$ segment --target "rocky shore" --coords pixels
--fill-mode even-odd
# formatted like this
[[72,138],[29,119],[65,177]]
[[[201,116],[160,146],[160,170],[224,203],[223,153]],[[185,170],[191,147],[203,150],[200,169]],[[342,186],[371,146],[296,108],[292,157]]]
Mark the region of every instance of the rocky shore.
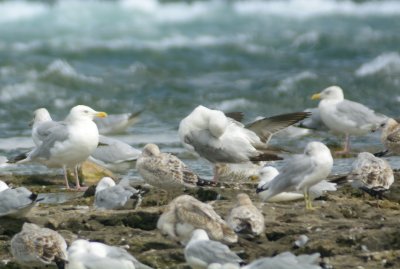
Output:
[[[385,194],[385,200],[378,200],[353,189],[348,184],[339,187],[338,192],[331,192],[313,203],[318,209],[311,211],[305,210],[303,201],[284,203],[261,203],[255,193],[255,182],[243,182],[241,190],[249,194],[265,216],[266,224],[265,232],[261,237],[253,239],[240,237],[239,242],[230,247],[248,262],[260,257],[271,256],[288,250],[298,254],[320,252],[322,257],[321,264],[327,268],[348,269],[359,268],[400,268],[400,173],[396,173],[396,180],[389,193]],[[62,234],[69,243],[77,238],[83,238],[125,247],[140,261],[155,268],[189,268],[185,263],[182,245],[163,236],[157,229],[156,224],[159,216],[162,212],[166,201],[159,205],[159,194],[152,188],[145,196],[139,209],[112,211],[95,211],[92,206],[93,196],[84,197],[77,194],[71,196],[80,196],[60,204],[40,204],[34,208],[25,219],[0,218],[0,268],[21,268],[14,262],[9,250],[10,238],[21,229],[23,222],[28,221],[56,230]],[[223,187],[212,187],[191,191],[190,194],[203,201],[210,201],[215,209],[221,216],[225,217],[234,203],[234,197],[240,191],[232,186],[227,185]],[[59,187],[63,182],[54,179],[44,180],[38,177],[23,177],[1,176],[0,180],[12,182],[16,185],[23,184],[38,193],[47,193],[60,192]],[[295,248],[294,241],[302,235],[306,235],[310,239],[303,247]]]

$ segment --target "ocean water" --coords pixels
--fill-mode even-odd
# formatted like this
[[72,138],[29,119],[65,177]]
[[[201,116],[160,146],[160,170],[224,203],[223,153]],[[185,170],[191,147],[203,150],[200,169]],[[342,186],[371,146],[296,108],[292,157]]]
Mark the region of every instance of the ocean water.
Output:
[[[71,107],[78,104],[84,104],[112,114],[143,110],[141,121],[126,133],[117,137],[138,148],[150,142],[159,144],[163,150],[176,153],[201,174],[211,176],[211,166],[204,160],[195,158],[181,147],[177,133],[180,120],[199,104],[228,111],[243,111],[248,122],[256,117],[303,110],[317,105],[309,96],[335,83],[343,88],[348,99],[355,100],[392,117],[400,117],[400,2],[387,0],[379,1],[317,0],[226,1],[222,0],[190,1],[125,0],[115,1],[15,1],[7,0],[0,3],[0,155],[12,156],[32,146],[28,124],[32,117],[32,111],[40,107],[46,107],[57,121],[63,119]],[[299,139],[277,139],[271,141],[299,153],[308,141],[315,140],[339,144],[341,139],[326,133],[319,133],[313,136]],[[378,151],[381,147],[378,133],[353,139],[352,143],[356,151]],[[45,168],[35,165],[8,168],[14,173],[47,172]],[[335,171],[345,171],[351,162],[351,158],[335,161]],[[395,156],[389,159],[399,169],[400,163]]]

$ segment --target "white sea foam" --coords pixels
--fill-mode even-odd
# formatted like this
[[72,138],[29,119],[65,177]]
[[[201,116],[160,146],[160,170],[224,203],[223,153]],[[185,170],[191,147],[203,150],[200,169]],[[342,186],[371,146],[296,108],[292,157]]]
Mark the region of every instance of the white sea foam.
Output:
[[216,108],[220,110],[228,112],[238,110],[249,109],[249,107],[254,107],[255,105],[256,104],[244,98],[237,98],[235,99],[225,100],[218,104],[216,104]]
[[335,15],[360,16],[385,16],[400,15],[400,1],[369,1],[358,3],[347,0],[342,1],[334,0],[290,0],[286,1],[278,0],[265,1],[261,0],[250,0],[248,1],[242,1],[234,2],[234,8],[237,13],[241,15],[268,15],[281,16],[295,18],[306,18],[318,16]]
[[304,71],[289,77],[288,77],[281,81],[276,89],[278,93],[279,92],[286,92],[295,89],[298,82],[309,79],[316,79],[317,77],[318,76],[314,73],[309,71]]
[[35,88],[34,84],[30,82],[26,82],[26,83],[13,84],[2,87],[0,91],[0,103],[6,103],[14,100],[20,98],[24,97],[34,92]]
[[20,21],[33,18],[45,14],[49,10],[49,6],[43,3],[38,2],[16,1],[2,1],[0,4],[0,23],[4,23],[16,21]]
[[361,77],[372,75],[377,73],[400,74],[400,55],[396,52],[387,52],[378,56],[372,60],[360,66],[355,72],[356,76]]
[[68,78],[74,79],[86,82],[93,83],[102,83],[102,78],[95,77],[91,76],[87,76],[82,74],[80,74],[67,62],[63,60],[57,59],[49,64],[46,69],[41,75],[43,77],[47,77],[56,74],[63,77]]

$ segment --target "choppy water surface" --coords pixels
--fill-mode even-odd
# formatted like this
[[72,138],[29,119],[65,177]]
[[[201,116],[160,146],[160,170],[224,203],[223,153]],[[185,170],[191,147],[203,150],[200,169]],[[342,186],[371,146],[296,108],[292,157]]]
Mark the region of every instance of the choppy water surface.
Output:
[[[329,0],[217,1],[171,2],[122,0],[118,1],[0,1],[0,150],[0,154],[9,156],[32,145],[28,123],[32,117],[32,111],[39,107],[47,107],[55,119],[62,119],[75,104],[85,104],[110,113],[119,113],[144,109],[141,122],[119,138],[139,148],[148,142],[158,143],[165,149],[179,154],[200,173],[211,174],[207,161],[189,158],[180,145],[176,131],[180,120],[199,104],[228,111],[244,111],[248,121],[259,115],[269,115],[300,110],[318,105],[309,99],[311,94],[333,84],[343,86],[347,98],[361,102],[380,112],[396,117],[400,115],[400,1],[369,1],[358,3],[350,1]],[[326,142],[338,141],[331,135],[321,134],[298,140],[275,140],[276,144],[281,144],[300,152],[307,141],[321,139]],[[352,141],[356,149],[378,150],[380,146],[378,133]],[[31,171],[33,167],[41,171],[39,166],[20,166],[4,170],[16,172]],[[351,160],[337,160],[335,169],[340,172],[347,169]],[[394,157],[389,160],[400,168],[399,160]]]

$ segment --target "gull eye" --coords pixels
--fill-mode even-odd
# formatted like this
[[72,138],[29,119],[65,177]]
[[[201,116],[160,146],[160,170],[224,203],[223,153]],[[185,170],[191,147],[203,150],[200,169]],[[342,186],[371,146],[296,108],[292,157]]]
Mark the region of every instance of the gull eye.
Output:
[[84,110],[84,113],[88,114],[90,112],[88,110]]

